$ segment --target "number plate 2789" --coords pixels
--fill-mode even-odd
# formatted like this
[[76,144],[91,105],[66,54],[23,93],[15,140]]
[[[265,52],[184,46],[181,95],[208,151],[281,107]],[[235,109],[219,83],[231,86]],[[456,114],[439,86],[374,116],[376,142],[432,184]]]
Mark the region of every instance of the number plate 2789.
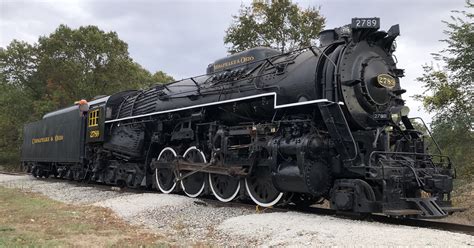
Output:
[[356,29],[363,28],[372,28],[376,29],[380,28],[380,19],[378,18],[353,18],[352,21],[352,28]]

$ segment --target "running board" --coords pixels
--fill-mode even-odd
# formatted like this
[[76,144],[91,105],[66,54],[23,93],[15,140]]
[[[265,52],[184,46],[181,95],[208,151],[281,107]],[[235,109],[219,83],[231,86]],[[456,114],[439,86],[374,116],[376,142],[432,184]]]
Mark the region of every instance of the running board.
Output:
[[448,213],[441,208],[436,202],[437,198],[433,197],[429,198],[406,198],[406,201],[410,202],[414,202],[418,208],[422,211],[421,218],[439,218],[444,217],[448,215]]

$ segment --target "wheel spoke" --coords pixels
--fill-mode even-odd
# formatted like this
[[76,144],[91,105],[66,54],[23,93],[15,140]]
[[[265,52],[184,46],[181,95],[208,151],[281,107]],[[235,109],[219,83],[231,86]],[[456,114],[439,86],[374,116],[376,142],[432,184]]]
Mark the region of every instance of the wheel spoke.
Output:
[[[181,186],[186,195],[190,197],[197,197],[203,193],[205,187],[205,183],[206,173],[201,172],[197,172],[181,180]],[[203,153],[198,149],[194,145],[186,150],[183,156],[183,159],[189,162],[194,163],[207,163],[206,159]],[[185,175],[191,171],[180,171],[181,175]]]
[[272,206],[276,204],[282,199],[283,193],[277,190],[273,184],[271,176],[271,170],[267,167],[257,167],[253,173],[253,174],[245,179],[245,184],[247,192],[251,199],[257,204],[263,207],[268,207]]
[[209,174],[209,184],[212,192],[217,199],[223,202],[228,202],[233,200],[238,194],[240,190],[240,178],[223,175]]

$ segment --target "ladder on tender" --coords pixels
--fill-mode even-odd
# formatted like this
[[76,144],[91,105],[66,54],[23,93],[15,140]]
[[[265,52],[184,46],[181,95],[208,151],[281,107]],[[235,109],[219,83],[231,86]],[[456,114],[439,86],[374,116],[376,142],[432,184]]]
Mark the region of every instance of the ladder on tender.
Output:
[[350,129],[343,112],[339,104],[335,103],[321,103],[323,104],[318,104],[318,106],[331,138],[335,141],[336,149],[345,163],[349,163],[356,159],[357,153],[357,146]]

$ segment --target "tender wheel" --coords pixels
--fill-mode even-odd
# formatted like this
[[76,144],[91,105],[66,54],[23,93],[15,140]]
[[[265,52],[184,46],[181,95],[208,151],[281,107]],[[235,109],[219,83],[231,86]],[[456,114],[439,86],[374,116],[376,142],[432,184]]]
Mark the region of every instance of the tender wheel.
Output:
[[240,178],[236,177],[226,176],[228,175],[209,174],[209,182],[211,190],[214,195],[219,201],[224,202],[228,202],[233,200],[238,194],[240,190]]
[[[175,177],[174,171],[168,168],[156,168],[155,171],[155,182],[158,188],[162,193],[166,193],[166,194],[170,193],[174,190],[176,186]],[[165,147],[160,153],[157,159],[157,161],[162,162],[171,162],[175,159],[177,155],[174,149],[173,149],[169,147]]]
[[270,168],[266,167],[257,166],[252,174],[245,179],[245,184],[247,192],[251,199],[257,204],[263,207],[268,207],[272,206],[276,204],[280,201],[283,196],[283,193],[277,190],[274,185],[272,181]]
[[[206,173],[201,172],[197,172],[181,180],[181,186],[186,195],[190,197],[197,197],[203,193],[205,187]],[[194,146],[188,148],[183,155],[183,159],[189,162],[200,163],[206,163],[207,161],[205,157],[203,152],[198,149]],[[185,175],[191,171],[181,171],[181,175]]]
[[32,169],[32,174],[33,176],[38,178],[39,176],[40,178],[40,170],[39,166],[33,166]]
[[60,178],[64,178],[65,177],[67,173],[67,169],[64,168],[60,170],[59,173],[58,177]]

